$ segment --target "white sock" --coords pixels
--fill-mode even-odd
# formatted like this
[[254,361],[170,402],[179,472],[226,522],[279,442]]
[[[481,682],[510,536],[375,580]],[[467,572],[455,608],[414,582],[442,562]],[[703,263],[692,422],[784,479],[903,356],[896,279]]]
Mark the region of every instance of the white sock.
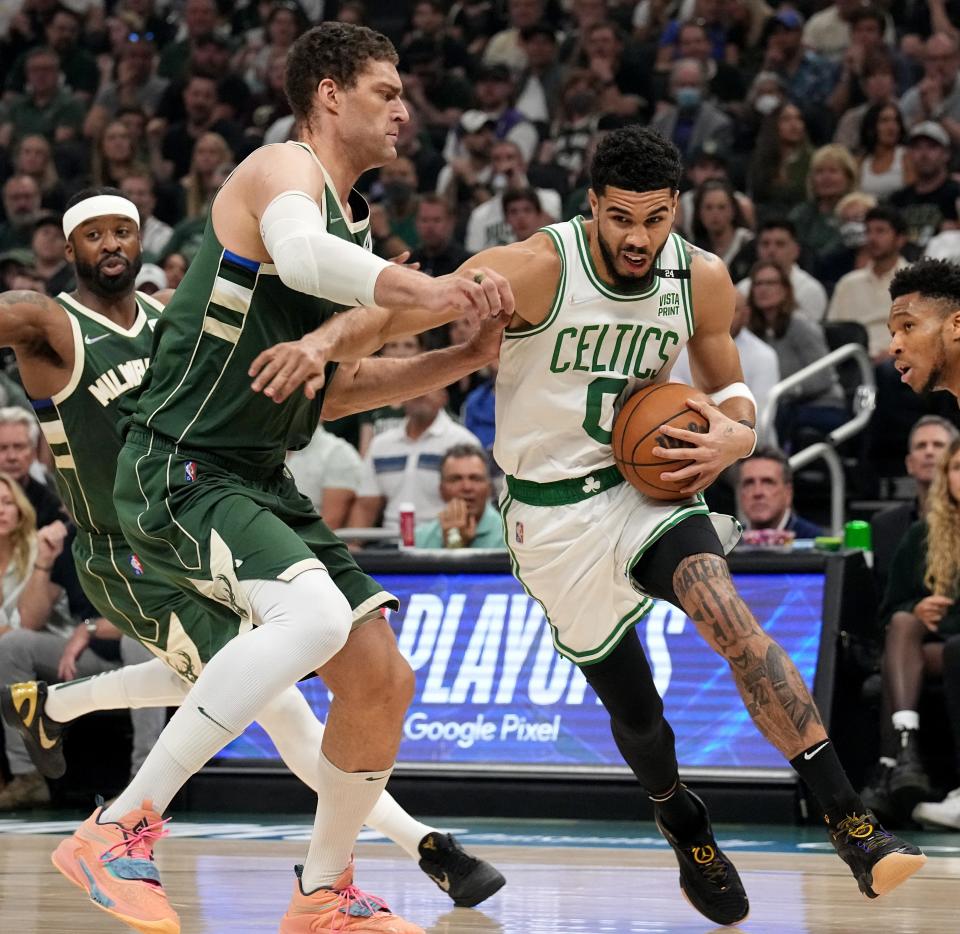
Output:
[[[322,666],[345,645],[353,614],[347,601],[324,570],[314,569],[301,573],[291,581],[242,581],[259,626],[231,640],[207,663],[182,706],[171,719],[138,773],[105,814],[114,821],[148,799],[161,815],[187,779],[254,720],[262,708],[306,674]],[[317,608],[322,608],[322,617],[318,617]]]
[[[319,765],[316,751],[320,749],[324,729],[302,693],[296,686],[292,686],[257,714],[257,720],[273,742],[287,767],[310,788],[317,792],[319,784]],[[388,837],[400,846],[416,861],[420,858],[418,846],[421,840],[434,829],[420,822],[404,811],[388,792],[383,791],[366,820],[366,825]]]
[[881,756],[879,759],[880,764],[888,768],[894,768],[896,765],[896,759],[891,757]]
[[319,775],[318,804],[313,832],[301,880],[302,891],[308,894],[319,888],[332,886],[349,865],[357,834],[377,800],[383,792],[392,769],[374,772],[344,772],[329,762],[322,751],[318,751]]
[[912,710],[900,710],[892,713],[892,722],[895,729],[899,731],[906,730],[919,730],[919,712]]
[[404,810],[388,792],[384,791],[379,798],[365,821],[366,825],[388,837],[399,845],[415,860],[419,861],[420,857],[418,846],[421,840],[428,834],[434,831],[434,828],[424,824],[414,818]]
[[158,658],[149,661],[85,678],[50,686],[44,710],[46,715],[59,722],[67,722],[96,710],[179,706],[191,686]]

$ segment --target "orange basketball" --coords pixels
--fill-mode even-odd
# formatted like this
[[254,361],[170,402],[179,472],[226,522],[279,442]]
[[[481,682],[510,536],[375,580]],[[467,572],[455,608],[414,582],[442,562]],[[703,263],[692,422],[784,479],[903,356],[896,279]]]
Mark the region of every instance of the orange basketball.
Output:
[[705,434],[709,427],[706,418],[686,406],[687,399],[709,401],[701,391],[682,383],[664,383],[644,387],[629,398],[615,418],[612,434],[612,448],[617,465],[626,480],[642,493],[653,499],[666,501],[683,499],[687,496],[678,492],[691,481],[672,482],[661,479],[659,474],[683,468],[691,463],[685,459],[670,460],[654,456],[651,451],[655,447],[690,447],[686,443],[658,431],[663,424]]

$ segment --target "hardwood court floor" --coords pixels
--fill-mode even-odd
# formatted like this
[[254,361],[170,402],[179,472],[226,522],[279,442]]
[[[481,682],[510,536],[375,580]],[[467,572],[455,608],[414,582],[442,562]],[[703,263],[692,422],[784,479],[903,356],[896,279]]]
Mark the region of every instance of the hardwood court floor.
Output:
[[[751,916],[737,928],[718,929],[691,909],[678,892],[676,866],[670,853],[662,850],[596,846],[556,846],[468,845],[471,850],[492,860],[509,880],[507,886],[479,909],[456,909],[401,851],[391,844],[360,843],[357,848],[358,880],[364,888],[385,898],[394,910],[435,934],[697,934],[725,930],[772,934],[909,934],[917,931],[960,931],[960,857],[934,854],[955,851],[960,837],[926,838],[921,843],[946,840],[955,845],[937,847],[923,871],[889,896],[871,902],[860,895],[851,876],[837,858],[818,852],[764,852],[737,850],[736,860],[751,899]],[[184,934],[230,934],[234,932],[275,932],[293,885],[292,865],[305,853],[305,842],[284,840],[173,838],[161,841],[157,852],[165,886],[182,919]],[[48,859],[57,837],[24,832],[23,826],[6,833],[0,820],[0,931],[4,934],[86,934],[90,932],[122,932],[125,928],[92,906],[54,870]],[[719,829],[720,843],[732,836]],[[635,834],[638,825],[622,825]]]

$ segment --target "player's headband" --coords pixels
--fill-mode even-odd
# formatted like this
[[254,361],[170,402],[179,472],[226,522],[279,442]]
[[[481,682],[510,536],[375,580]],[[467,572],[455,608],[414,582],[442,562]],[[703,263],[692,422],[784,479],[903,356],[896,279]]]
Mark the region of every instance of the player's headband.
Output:
[[63,235],[68,239],[75,228],[85,222],[98,217],[109,215],[118,215],[126,217],[139,226],[139,212],[135,205],[128,199],[117,195],[95,195],[76,204],[67,210],[63,217]]

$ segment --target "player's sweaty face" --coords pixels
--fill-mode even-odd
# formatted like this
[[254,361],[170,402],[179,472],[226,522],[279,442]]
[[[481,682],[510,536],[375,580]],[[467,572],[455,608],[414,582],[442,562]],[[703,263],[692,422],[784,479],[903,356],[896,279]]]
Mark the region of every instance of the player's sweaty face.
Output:
[[943,384],[946,356],[943,331],[945,319],[936,303],[914,292],[898,297],[893,301],[888,319],[888,326],[891,336],[889,351],[903,383],[918,393],[927,393]]
[[344,111],[343,134],[352,151],[360,155],[369,168],[380,166],[396,157],[396,146],[400,124],[408,122],[409,115],[401,99],[402,85],[395,66],[388,61],[371,61],[359,76],[354,87],[346,91],[345,99],[348,103],[348,109]]
[[597,234],[607,272],[617,285],[629,288],[648,278],[651,273],[655,259],[669,235],[674,219],[677,200],[676,192],[668,188],[644,192],[636,192],[608,186],[600,196],[590,192],[591,205],[597,224]]

